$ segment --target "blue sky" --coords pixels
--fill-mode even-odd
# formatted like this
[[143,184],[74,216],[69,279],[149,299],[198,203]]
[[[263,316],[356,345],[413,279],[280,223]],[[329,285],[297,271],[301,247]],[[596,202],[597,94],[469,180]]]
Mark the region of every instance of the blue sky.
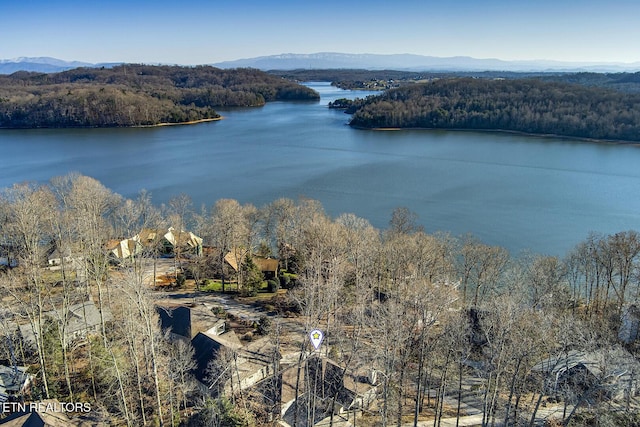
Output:
[[585,0],[463,0],[459,1],[401,0],[392,1],[308,0],[185,0],[181,1],[91,0],[0,0],[0,60],[23,56],[49,56],[67,60],[94,62],[120,61],[153,63],[200,64],[282,53],[340,52],[349,53],[408,53],[437,56],[465,56],[511,60],[544,59],[565,61],[640,62],[640,1],[614,0],[605,1]]

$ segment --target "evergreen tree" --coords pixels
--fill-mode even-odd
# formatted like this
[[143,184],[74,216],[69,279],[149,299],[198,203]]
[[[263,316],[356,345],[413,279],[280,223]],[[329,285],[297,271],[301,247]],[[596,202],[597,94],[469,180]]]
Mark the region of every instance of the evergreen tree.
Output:
[[250,254],[247,253],[244,260],[241,265],[240,270],[240,275],[242,284],[241,293],[247,296],[255,296],[262,285],[263,279],[263,275],[259,268],[254,262]]

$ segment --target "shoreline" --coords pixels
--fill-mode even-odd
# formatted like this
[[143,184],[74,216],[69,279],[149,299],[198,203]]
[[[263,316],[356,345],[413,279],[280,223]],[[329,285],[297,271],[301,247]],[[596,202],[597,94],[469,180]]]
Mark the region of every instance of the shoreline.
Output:
[[216,118],[211,118],[195,120],[186,122],[179,122],[173,123],[169,122],[165,122],[152,125],[147,125],[131,126],[131,128],[147,128],[160,127],[169,126],[190,125],[222,120],[224,116],[220,116]]
[[401,128],[403,127],[372,127],[350,126],[355,129],[385,132],[392,131],[420,130],[425,131],[444,131],[467,132],[498,133],[502,133],[518,135],[551,139],[552,138],[593,143],[600,143],[620,145],[633,145],[640,146],[640,141],[626,140],[604,139],[552,134],[533,133],[521,131],[500,129],[475,129],[453,128],[435,128],[413,127]]
[[191,125],[222,120],[225,117],[221,116],[220,117],[195,120],[186,122],[178,122],[176,123],[166,122],[150,125],[120,126],[84,126],[62,127],[0,127],[0,130],[43,130],[50,129],[48,130],[61,129],[131,129],[150,128],[170,126]]

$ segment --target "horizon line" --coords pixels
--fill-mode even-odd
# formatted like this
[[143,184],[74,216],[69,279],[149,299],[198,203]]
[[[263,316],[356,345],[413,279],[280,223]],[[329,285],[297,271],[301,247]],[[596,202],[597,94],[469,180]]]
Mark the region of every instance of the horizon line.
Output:
[[273,54],[238,58],[218,61],[185,63],[168,61],[134,61],[112,60],[103,60],[95,62],[78,59],[62,59],[57,57],[44,55],[38,56],[21,56],[10,58],[0,58],[0,63],[10,63],[31,62],[36,59],[45,59],[59,61],[67,63],[74,63],[78,62],[91,65],[106,64],[137,64],[160,65],[176,65],[193,66],[219,64],[249,60],[253,60],[265,58],[275,58],[288,55],[293,56],[337,55],[352,56],[367,56],[386,57],[409,56],[428,59],[468,59],[482,61],[496,61],[508,63],[550,63],[562,65],[580,65],[584,66],[605,65],[631,66],[640,64],[640,60],[631,62],[619,61],[595,60],[584,60],[568,61],[553,59],[546,59],[542,58],[534,59],[504,59],[497,57],[477,57],[466,55],[438,56],[410,53],[406,52],[400,53],[361,53],[326,51],[317,51],[319,52],[305,53],[285,52]]

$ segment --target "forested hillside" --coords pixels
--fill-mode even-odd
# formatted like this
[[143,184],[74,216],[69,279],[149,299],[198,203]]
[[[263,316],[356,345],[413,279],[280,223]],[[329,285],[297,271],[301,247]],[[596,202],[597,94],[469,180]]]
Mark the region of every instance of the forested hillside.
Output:
[[[345,69],[322,69],[318,70],[308,69],[301,69],[297,70],[273,70],[268,73],[296,81],[330,81],[333,85],[342,89],[358,90],[363,89],[382,89],[436,79],[463,77],[476,78],[503,78],[514,79],[536,77],[543,77],[549,79],[565,79],[564,74],[558,73],[491,71],[474,72],[452,71],[447,72],[383,70]],[[589,73],[581,73],[587,76],[580,81],[596,85],[603,82],[605,74]],[[380,82],[386,82],[386,87],[381,87]]]
[[551,134],[570,137],[632,141],[640,141],[640,96],[598,88],[557,82],[545,82],[535,79],[496,80],[461,78],[436,80],[428,83],[412,85],[390,90],[376,97],[371,97],[364,101],[354,114],[350,124],[355,127],[370,128],[428,128],[451,129],[504,130],[540,134]]
[[631,93],[640,93],[640,72],[632,73],[604,73],[583,72],[579,73],[544,74],[539,77],[543,80],[554,81],[569,83],[574,83],[589,86],[594,86],[616,90],[620,92]]
[[[606,88],[626,93],[640,93],[640,72],[632,73],[606,73],[584,72],[575,73],[559,72],[512,72],[508,71],[456,72],[416,72],[388,70],[338,69],[334,70],[300,70],[280,71],[274,70],[269,73],[296,81],[329,81],[337,87],[344,89],[382,89],[410,84],[428,80],[458,78],[509,79],[516,79],[535,78],[545,81],[580,84],[586,86]],[[380,82],[386,83],[381,87]]]
[[220,117],[213,108],[219,107],[260,106],[269,101],[280,100],[316,100],[320,96],[311,89],[257,70],[248,69],[222,70],[209,66],[190,67],[133,65],[129,64],[107,69],[80,68],[54,74],[18,72],[8,76],[0,76],[0,128],[109,127],[122,127],[186,122]]

